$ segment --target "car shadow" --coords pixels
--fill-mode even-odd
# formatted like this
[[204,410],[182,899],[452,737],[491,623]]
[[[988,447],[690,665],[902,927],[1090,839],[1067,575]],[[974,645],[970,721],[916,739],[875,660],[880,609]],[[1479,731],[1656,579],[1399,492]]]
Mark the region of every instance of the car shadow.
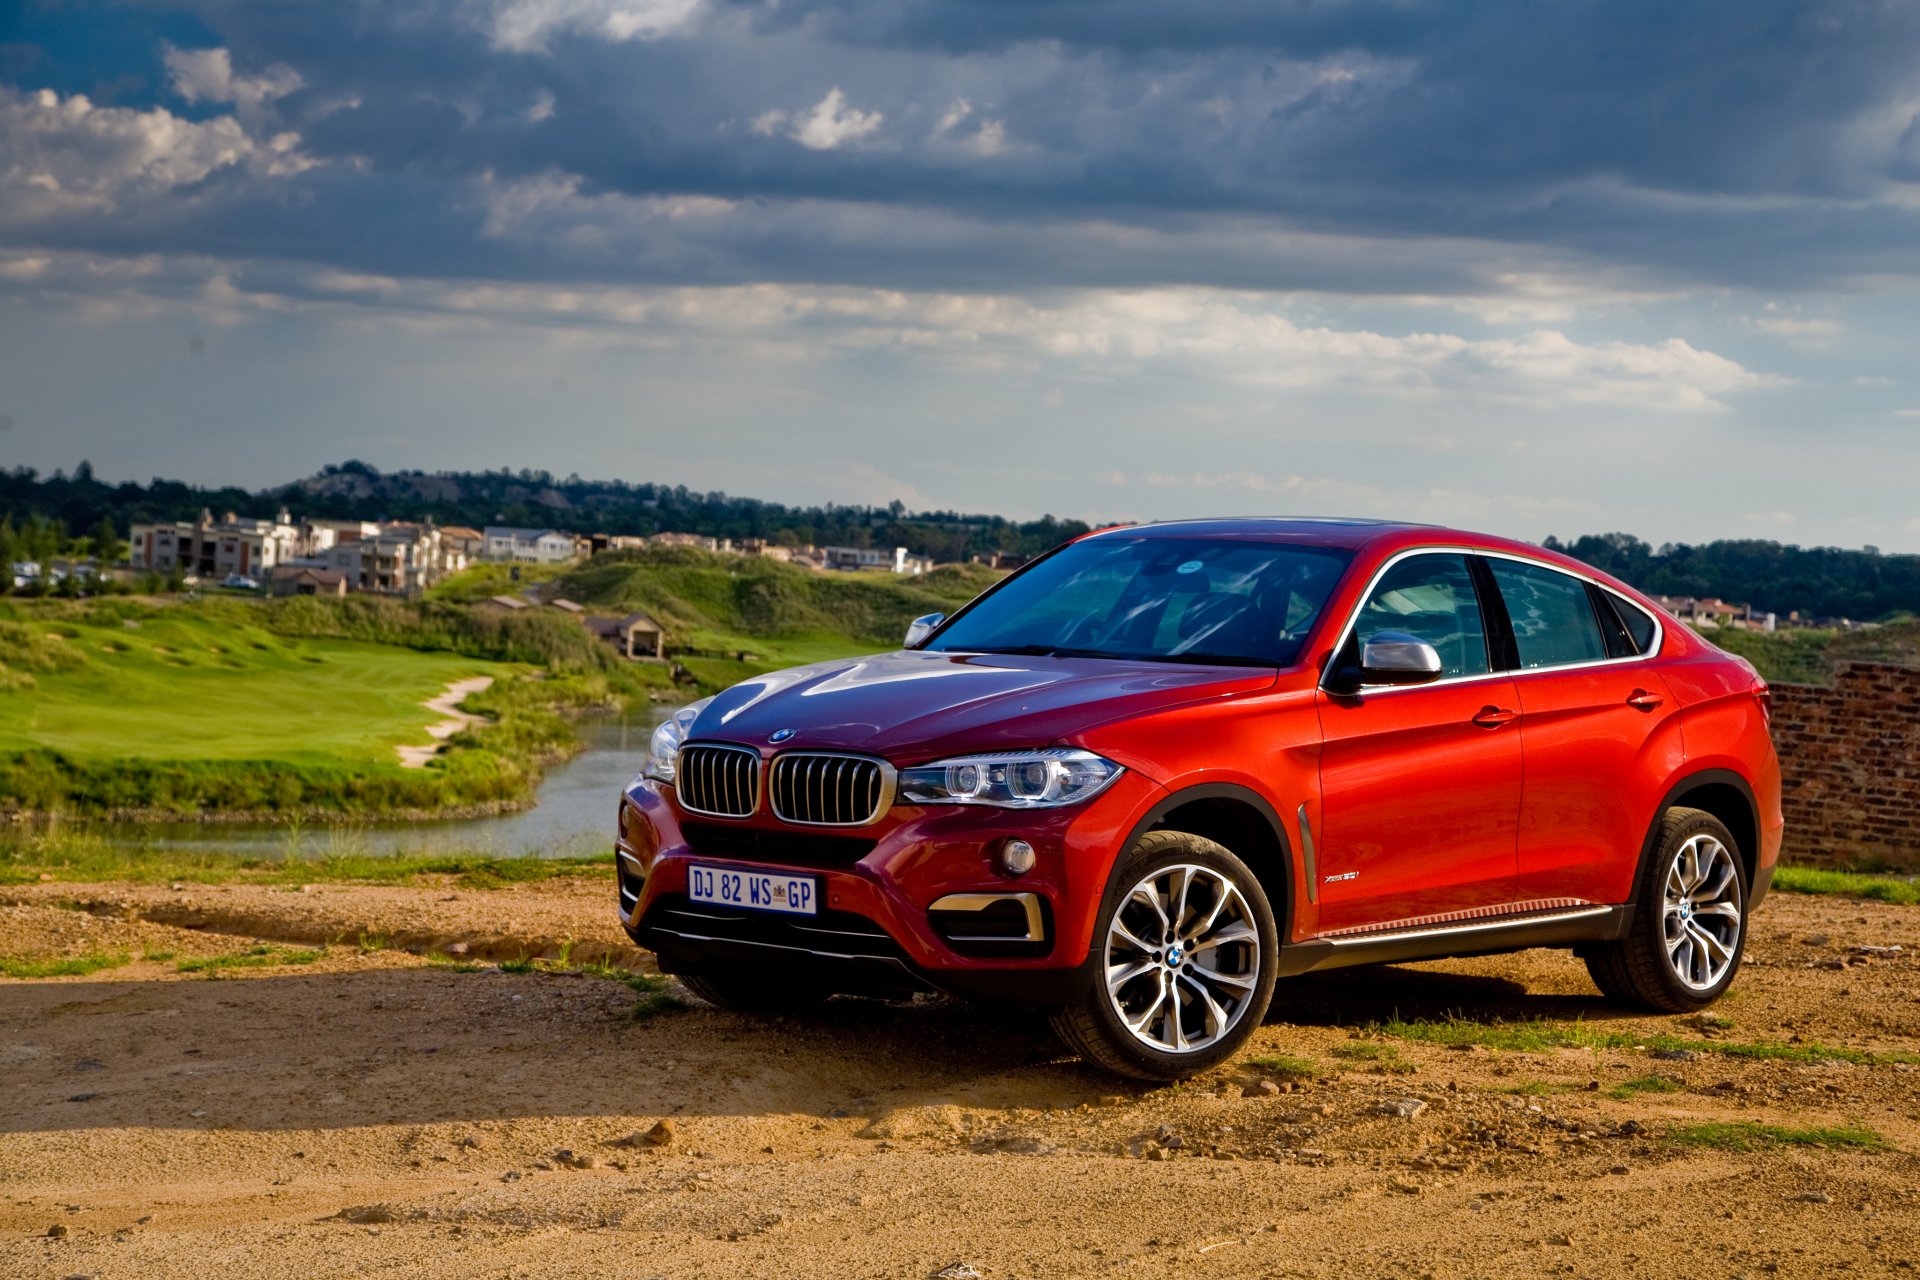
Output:
[[790,1114],[842,1119],[904,1105],[1069,1106],[1094,1100],[1114,1084],[1065,1055],[1040,1020],[930,997],[900,1004],[841,998],[803,1019],[735,1015],[689,1000],[634,1018],[635,993],[617,980],[547,973],[455,972],[430,968],[387,968],[193,981],[73,981],[0,984],[0,1057],[9,1085],[0,1095],[0,1133],[110,1128],[290,1130],[555,1117],[757,1116]]
[[1287,979],[1277,985],[1267,1022],[1311,1026],[1359,1028],[1392,1020],[1468,1020],[1478,1022],[1549,1020],[1605,1021],[1646,1015],[1608,1001],[1599,994],[1572,994],[1536,991],[1510,977],[1407,966],[1375,966],[1351,968]]

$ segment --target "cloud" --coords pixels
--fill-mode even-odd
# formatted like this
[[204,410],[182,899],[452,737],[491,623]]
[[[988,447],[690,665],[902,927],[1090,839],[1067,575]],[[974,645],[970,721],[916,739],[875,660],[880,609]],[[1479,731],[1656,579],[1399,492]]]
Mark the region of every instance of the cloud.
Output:
[[[635,288],[431,280],[262,264],[238,271],[209,258],[157,276],[152,268],[116,270],[113,258],[37,255],[15,287],[58,297],[111,292],[189,297],[218,280],[222,309],[252,303],[268,308],[316,307],[396,322],[526,327],[600,343],[707,349],[718,343],[739,347],[762,359],[800,363],[883,352],[905,369],[975,369],[1010,375],[1046,367],[1104,380],[1129,379],[1159,369],[1244,393],[1303,394],[1330,391],[1394,402],[1516,405],[1545,410],[1574,405],[1683,414],[1723,413],[1731,396],[1787,385],[1785,381],[1676,338],[1650,343],[1582,342],[1554,330],[1485,339],[1427,330],[1397,333],[1298,323],[1274,300],[1214,290],[1084,291],[1040,301],[1014,294],[989,295],[763,284],[731,287]],[[1451,432],[1413,437],[1428,452],[1451,452],[1459,442]],[[661,222],[700,213],[661,208]]]
[[162,55],[176,92],[189,103],[223,103],[251,107],[292,93],[303,85],[302,77],[288,66],[276,65],[256,76],[234,75],[230,51],[221,47],[187,50],[168,45],[163,47]]
[[879,129],[884,118],[880,112],[866,112],[846,107],[846,95],[836,86],[811,108],[803,112],[789,114],[778,110],[764,113],[753,120],[752,127],[757,132],[768,135],[786,123],[788,136],[808,149],[819,151],[833,150],[846,143],[867,137]]
[[63,97],[50,89],[24,94],[0,87],[0,228],[36,224],[48,219],[118,211],[133,204],[184,193],[228,170],[275,177],[298,172],[309,163],[298,151],[299,135],[286,131],[263,140],[253,136],[231,115],[193,122],[158,106],[150,110],[96,106],[85,94]]
[[577,33],[608,41],[657,40],[690,26],[702,7],[702,0],[508,0],[504,3],[471,5],[469,12],[498,49],[518,53],[545,52],[552,37],[564,33]]
[[1823,348],[1831,345],[1833,339],[1843,331],[1843,326],[1832,318],[1804,316],[1797,308],[1783,306],[1777,302],[1767,302],[1760,313],[1745,317],[1745,322],[1749,327],[1785,340],[1797,346]]

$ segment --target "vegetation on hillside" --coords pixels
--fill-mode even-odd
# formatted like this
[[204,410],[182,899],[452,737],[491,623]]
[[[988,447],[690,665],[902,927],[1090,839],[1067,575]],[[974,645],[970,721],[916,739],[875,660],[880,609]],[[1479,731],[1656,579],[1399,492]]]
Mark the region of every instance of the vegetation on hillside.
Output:
[[552,590],[601,612],[618,614],[641,609],[661,623],[674,643],[697,651],[679,659],[708,689],[779,667],[899,647],[908,622],[923,614],[952,612],[1002,576],[979,566],[946,566],[916,578],[883,572],[822,573],[759,557],[718,555],[685,548],[662,547],[600,554],[558,580]]
[[384,474],[366,463],[350,461],[298,482],[253,493],[232,486],[205,488],[157,478],[148,484],[101,482],[84,461],[72,473],[42,477],[28,467],[0,471],[0,509],[18,521],[36,516],[74,533],[95,529],[107,517],[123,532],[137,521],[194,519],[201,510],[263,514],[283,505],[294,515],[369,520],[424,520],[477,527],[504,524],[633,536],[668,531],[740,539],[754,536],[794,545],[902,546],[945,563],[1000,551],[1035,555],[1089,529],[1085,522],[1048,517],[1022,522],[995,515],[939,511],[910,513],[897,501],[886,506],[796,506],[660,484],[557,478],[542,470]]
[[1714,645],[1748,659],[1766,680],[1779,683],[1830,684],[1839,665],[1850,661],[1881,662],[1920,667],[1920,621],[1905,619],[1867,630],[1797,629],[1765,633],[1722,628],[1703,633]]
[[1750,605],[1783,618],[1797,610],[1806,618],[1880,619],[1901,612],[1920,612],[1920,554],[1883,555],[1876,549],[1807,548],[1763,540],[1719,540],[1700,545],[1668,544],[1656,547],[1626,533],[1581,536],[1564,542],[1549,536],[1543,545],[1575,557],[1617,577],[1644,592],[1682,597],[1713,597]]

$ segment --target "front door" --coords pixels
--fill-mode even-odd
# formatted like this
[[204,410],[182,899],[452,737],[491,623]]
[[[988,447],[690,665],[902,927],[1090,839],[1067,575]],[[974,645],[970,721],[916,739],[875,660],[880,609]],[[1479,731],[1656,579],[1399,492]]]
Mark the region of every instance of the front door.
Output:
[[1356,656],[1371,634],[1381,631],[1409,632],[1433,645],[1442,658],[1442,677],[1428,686],[1366,687],[1353,696],[1320,691],[1322,801],[1318,835],[1319,933],[1490,913],[1511,903],[1515,895],[1517,825],[1523,779],[1516,693],[1511,676],[1492,671],[1486,629],[1472,574],[1462,554],[1431,551],[1395,562],[1369,592],[1335,666]]

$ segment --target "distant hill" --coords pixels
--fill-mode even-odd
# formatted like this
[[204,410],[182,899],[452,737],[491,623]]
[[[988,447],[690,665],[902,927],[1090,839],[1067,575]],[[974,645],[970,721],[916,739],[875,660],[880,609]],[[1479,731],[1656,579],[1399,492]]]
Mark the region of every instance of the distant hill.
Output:
[[1669,544],[1656,548],[1632,535],[1616,533],[1580,537],[1564,542],[1549,536],[1544,544],[1597,567],[1646,592],[1674,596],[1716,597],[1786,616],[1797,609],[1804,617],[1874,620],[1901,613],[1920,613],[1920,555],[1883,555],[1875,549],[1806,548],[1765,540],[1721,540],[1699,545]]
[[[885,506],[794,506],[661,484],[557,478],[544,471],[384,472],[352,460],[299,481],[254,493],[234,487],[207,488],[158,479],[147,485],[102,483],[87,464],[44,478],[26,467],[0,471],[0,516],[17,527],[31,520],[57,521],[69,534],[88,534],[109,517],[122,535],[135,520],[190,519],[202,510],[266,513],[283,504],[296,515],[367,519],[433,519],[443,524],[555,526],[577,532],[641,535],[667,530],[730,538],[762,537],[789,544],[900,546],[947,564],[994,552],[1036,555],[1091,527],[1083,521],[1047,516],[1033,522],[949,511],[909,512],[899,501]],[[1871,620],[1920,611],[1920,555],[1884,555],[1873,549],[1808,548],[1757,539],[1655,546],[1627,533],[1611,533],[1545,541],[1652,593],[1746,601],[1764,611]]]
[[18,524],[30,516],[56,520],[75,535],[95,528],[106,515],[123,535],[135,521],[190,519],[203,510],[266,514],[283,505],[294,515],[369,520],[434,520],[442,524],[555,527],[585,534],[645,535],[665,531],[733,538],[761,537],[788,544],[907,547],[915,553],[948,563],[997,552],[1035,555],[1091,528],[1086,522],[1047,517],[1023,523],[995,515],[939,511],[909,513],[899,501],[886,506],[795,506],[662,484],[557,478],[544,471],[382,472],[368,464],[352,460],[298,481],[253,493],[233,487],[205,488],[157,479],[147,485],[101,483],[86,462],[69,475],[40,476],[29,468],[0,471],[0,509]]

